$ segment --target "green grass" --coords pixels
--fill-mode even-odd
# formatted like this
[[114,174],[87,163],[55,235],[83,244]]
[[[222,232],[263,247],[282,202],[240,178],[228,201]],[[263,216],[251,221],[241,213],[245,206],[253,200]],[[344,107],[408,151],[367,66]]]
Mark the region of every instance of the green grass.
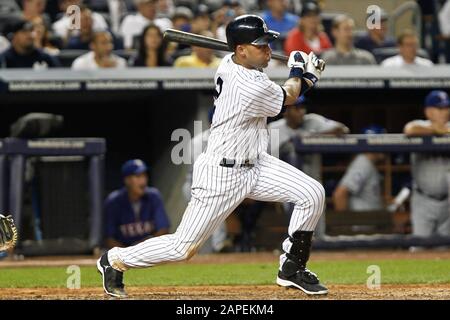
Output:
[[[175,285],[242,285],[273,284],[277,269],[277,264],[265,263],[252,263],[248,264],[185,264],[167,265],[147,269],[133,270],[125,274],[125,281],[128,286]],[[318,274],[323,282],[327,284],[365,284],[369,275],[366,270],[369,265],[378,265],[381,270],[381,283],[401,284],[436,283],[450,283],[450,260],[396,260],[362,261],[340,260],[338,261],[321,261],[309,263],[309,268]],[[24,288],[41,287],[66,287],[66,282],[69,275],[64,267],[32,267],[28,268],[0,268],[0,288],[20,287]],[[81,287],[87,287],[100,286],[100,278],[94,267],[81,267]]]

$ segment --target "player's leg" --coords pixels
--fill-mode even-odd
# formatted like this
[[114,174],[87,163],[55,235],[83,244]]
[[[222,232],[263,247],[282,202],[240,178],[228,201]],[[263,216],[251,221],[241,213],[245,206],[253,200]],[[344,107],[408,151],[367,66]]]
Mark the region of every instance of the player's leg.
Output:
[[[191,200],[175,233],[149,239],[134,246],[123,248],[114,248],[108,251],[98,262],[98,267],[103,276],[105,291],[111,295],[123,296],[122,272],[132,268],[138,268],[154,266],[163,263],[179,261],[191,258],[199,248],[212,233],[242,201],[251,188],[249,172],[207,164],[203,158],[198,160],[200,164],[196,164],[194,171],[194,177]],[[111,279],[104,273],[108,272],[112,273]],[[109,279],[111,283],[106,283]]]
[[440,213],[437,220],[437,233],[441,236],[450,236],[450,210],[448,202],[448,198],[440,208]]
[[435,201],[426,197],[422,195],[417,192],[413,192],[411,200],[411,212],[412,232],[414,236],[423,237],[428,237],[432,235],[435,231],[435,221],[436,217],[435,210]]
[[321,184],[294,167],[268,154],[263,154],[258,162],[259,174],[257,182],[249,197],[254,199],[263,201],[290,202],[294,203],[294,209],[290,221],[288,231],[289,236],[283,243],[284,254],[280,258],[280,268],[277,283],[283,286],[293,286],[309,294],[327,294],[327,289],[319,283],[317,276],[306,268],[310,253],[313,232],[320,218],[325,206],[325,192]]

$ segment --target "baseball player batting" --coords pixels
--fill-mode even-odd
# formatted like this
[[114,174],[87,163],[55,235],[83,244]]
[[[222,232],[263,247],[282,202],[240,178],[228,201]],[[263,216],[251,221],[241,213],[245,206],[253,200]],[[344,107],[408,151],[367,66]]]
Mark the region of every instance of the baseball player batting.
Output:
[[289,237],[281,244],[284,252],[280,257],[280,265],[276,281],[279,286],[296,288],[312,295],[326,294],[329,290],[319,282],[318,277],[306,268],[310,253],[313,231],[324,209],[325,193],[321,184],[294,167],[266,153],[268,141],[267,117],[275,116],[294,103],[299,96],[312,87],[320,79],[319,60],[315,55],[297,51],[291,53],[287,64],[290,69],[289,79],[281,86],[271,81],[262,70],[267,66],[271,58],[269,42],[277,38],[279,34],[268,29],[263,19],[255,15],[244,15],[234,19],[226,28],[227,43],[233,52],[224,57],[215,75],[216,91],[214,95],[216,108],[206,149],[194,163],[191,199],[175,233],[149,239],[134,246],[123,248],[115,247],[105,253],[97,262],[97,267],[102,276],[104,289],[107,294],[117,297],[126,297],[123,281],[123,273],[129,269],[155,266],[164,263],[186,260],[193,256],[212,233],[245,198],[261,201],[290,202],[295,204],[288,230]]

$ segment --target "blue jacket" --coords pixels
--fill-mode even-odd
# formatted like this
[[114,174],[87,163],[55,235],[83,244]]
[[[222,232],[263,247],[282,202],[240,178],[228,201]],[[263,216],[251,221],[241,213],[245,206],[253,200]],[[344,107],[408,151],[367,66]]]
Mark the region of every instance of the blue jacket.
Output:
[[105,234],[106,238],[112,238],[122,243],[127,246],[153,235],[158,231],[164,228],[169,228],[170,224],[166,213],[160,192],[155,188],[147,187],[144,195],[141,199],[140,212],[137,217],[130,202],[126,188],[119,189],[111,193],[105,201],[104,207],[106,223]]

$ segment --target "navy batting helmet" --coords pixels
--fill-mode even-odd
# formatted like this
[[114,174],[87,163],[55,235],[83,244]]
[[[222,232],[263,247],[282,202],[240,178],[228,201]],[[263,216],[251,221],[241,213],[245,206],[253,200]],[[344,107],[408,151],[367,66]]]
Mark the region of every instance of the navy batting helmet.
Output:
[[279,37],[279,33],[275,31],[269,30],[264,20],[260,17],[256,15],[242,15],[237,17],[228,24],[226,28],[226,36],[228,45],[230,50],[234,51],[237,45],[242,44],[265,45]]

